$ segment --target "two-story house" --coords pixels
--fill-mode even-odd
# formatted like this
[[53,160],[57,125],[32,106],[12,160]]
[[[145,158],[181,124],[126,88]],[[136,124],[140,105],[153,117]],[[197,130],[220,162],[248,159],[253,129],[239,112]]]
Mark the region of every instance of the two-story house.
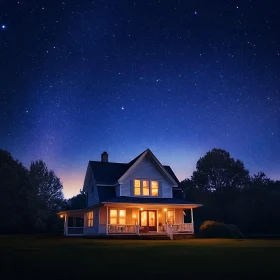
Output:
[[[145,235],[149,234],[158,235],[166,235],[173,239],[174,235],[183,234],[194,234],[193,209],[203,205],[188,202],[182,198],[178,180],[170,167],[162,165],[151,151],[148,149],[128,163],[121,163],[109,162],[107,152],[101,154],[101,161],[89,161],[84,181],[83,190],[87,195],[87,208],[78,210],[63,211],[58,214],[64,218],[64,235],[70,235]],[[184,224],[184,217],[186,213],[190,213],[190,221]]]

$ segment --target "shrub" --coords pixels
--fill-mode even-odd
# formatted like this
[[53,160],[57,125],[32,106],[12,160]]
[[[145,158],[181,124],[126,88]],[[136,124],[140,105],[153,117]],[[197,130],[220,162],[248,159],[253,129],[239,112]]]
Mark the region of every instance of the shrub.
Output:
[[232,224],[229,224],[227,225],[231,234],[232,238],[244,238],[244,235],[243,234],[237,226]]
[[210,238],[241,238],[245,237],[243,235],[236,225],[229,224],[225,224],[221,222],[211,221],[204,221],[200,227],[199,231],[201,237]]

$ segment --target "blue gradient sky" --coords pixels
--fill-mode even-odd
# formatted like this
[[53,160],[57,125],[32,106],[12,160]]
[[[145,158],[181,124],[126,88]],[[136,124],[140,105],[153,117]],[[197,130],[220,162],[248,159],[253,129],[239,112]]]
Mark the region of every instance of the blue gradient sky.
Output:
[[1,63],[0,104],[0,148],[8,150],[28,168],[32,160],[43,159],[63,181],[65,197],[70,197],[78,193],[82,186],[88,160],[99,160],[102,152],[107,151],[111,162],[128,162],[149,147],[162,163],[171,166],[180,180],[191,176],[197,160],[214,147],[226,149],[235,158],[241,159],[252,174],[262,170],[273,179],[280,179],[280,90],[279,78],[280,68],[279,5],[276,1],[268,0],[264,6],[261,1],[162,1],[39,1],[5,1],[0,8],[0,59]]

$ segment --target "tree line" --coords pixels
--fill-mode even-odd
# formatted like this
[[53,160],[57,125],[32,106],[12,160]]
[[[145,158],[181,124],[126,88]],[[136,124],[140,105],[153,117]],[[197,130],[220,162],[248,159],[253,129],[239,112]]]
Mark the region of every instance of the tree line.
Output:
[[190,179],[185,179],[180,183],[184,197],[188,200],[203,204],[204,206],[195,210],[196,226],[199,227],[202,222],[206,220],[210,220],[237,225],[245,235],[280,234],[280,181],[273,180],[267,177],[264,172],[259,172],[250,176],[248,171],[241,160],[236,160],[230,156],[229,152],[221,149],[213,149],[199,159],[196,165],[196,169],[193,173]]
[[[190,179],[183,180],[180,184],[183,196],[186,200],[204,205],[194,211],[196,231],[204,220],[210,220],[237,225],[245,235],[254,234],[280,234],[280,181],[276,181],[269,178],[262,172],[250,176],[242,161],[231,157],[227,151],[220,149],[213,149],[199,159],[196,165],[196,169]],[[63,231],[63,220],[58,217],[57,213],[64,209],[80,209],[86,207],[86,196],[83,192],[69,199],[65,199],[63,195],[63,186],[60,180],[53,171],[49,170],[45,162],[41,160],[32,162],[29,169],[25,168],[19,161],[14,159],[8,151],[0,150],[0,233],[27,233],[46,232],[50,233]]]
[[58,217],[57,213],[63,209],[70,209],[80,206],[85,207],[84,195],[79,195],[71,199],[65,200],[63,194],[63,186],[60,180],[52,170],[49,170],[45,162],[41,160],[35,161],[31,163],[29,170],[22,165],[19,161],[14,159],[8,151],[0,150],[0,233],[51,233],[63,231],[63,220]]

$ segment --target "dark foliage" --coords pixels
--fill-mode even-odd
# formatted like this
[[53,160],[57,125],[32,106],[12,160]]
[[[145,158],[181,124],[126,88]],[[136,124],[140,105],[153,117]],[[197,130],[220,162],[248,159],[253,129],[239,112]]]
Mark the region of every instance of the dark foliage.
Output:
[[36,226],[38,214],[37,212],[35,200],[36,196],[36,191],[29,178],[28,171],[16,160],[14,160],[10,153],[0,149],[0,193],[1,191],[0,200],[0,233],[16,233],[14,232],[24,233],[33,232]]
[[65,209],[68,210],[73,210],[82,209],[86,207],[87,205],[86,206],[87,197],[86,193],[85,193],[81,191],[80,194],[77,195],[67,200],[66,203]]
[[52,232],[59,232],[63,227],[62,221],[58,218],[57,213],[64,204],[62,189],[62,184],[53,171],[49,171],[46,165],[43,161],[38,161],[31,164],[30,171],[23,167],[21,163],[14,159],[9,152],[0,149],[0,189],[1,193],[0,198],[0,233],[17,233]]
[[205,238],[243,238],[244,236],[236,225],[229,224],[225,224],[221,222],[211,221],[204,221],[200,227],[199,232],[199,236]]
[[46,163],[41,160],[40,161],[32,162],[30,168],[29,176],[32,184],[36,191],[36,197],[37,207],[39,214],[40,219],[40,223],[37,228],[47,232],[57,232],[61,226],[61,221],[57,215],[57,212],[59,212],[64,204],[63,192],[62,191],[63,186],[59,179],[52,170],[48,170]]
[[196,170],[191,178],[182,181],[181,184],[185,198],[191,201],[204,204],[203,206],[195,211],[196,226],[207,220],[222,221],[227,224],[235,224],[246,234],[280,234],[280,224],[276,221],[280,221],[280,182],[271,180],[262,171],[251,177],[241,161],[232,159],[229,153],[220,149],[214,149],[209,152],[197,162]]

